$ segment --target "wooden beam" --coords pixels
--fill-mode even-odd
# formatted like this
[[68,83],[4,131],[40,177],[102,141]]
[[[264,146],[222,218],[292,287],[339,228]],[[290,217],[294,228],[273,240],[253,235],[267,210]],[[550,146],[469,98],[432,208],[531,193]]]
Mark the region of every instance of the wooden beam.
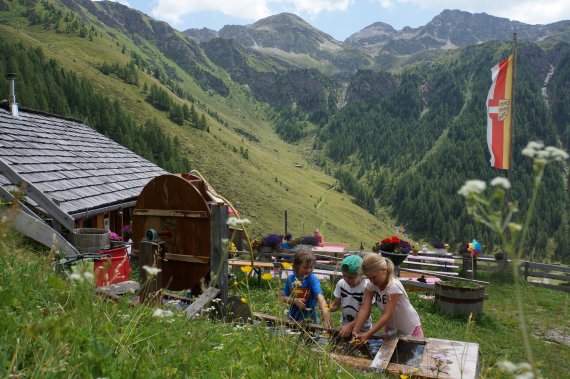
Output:
[[74,230],[75,224],[73,217],[64,211],[46,194],[40,190],[34,185],[26,180],[18,173],[11,168],[11,166],[6,163],[0,158],[0,174],[4,175],[12,184],[22,189],[26,195],[27,195],[63,226],[70,231]]
[[385,370],[387,367],[399,340],[399,336],[391,336],[393,337],[386,338],[378,351],[371,364],[370,367],[377,370]]
[[132,212],[134,216],[147,216],[170,217],[191,218],[206,219],[210,218],[209,217],[206,211],[202,211],[175,210],[147,209],[136,209]]
[[350,356],[336,353],[328,353],[329,356],[336,361],[357,369],[362,370],[366,370],[370,369],[371,361],[370,359],[355,357]]
[[196,315],[200,315],[202,309],[220,293],[219,289],[214,287],[210,287],[191,304],[186,309],[186,314],[187,318],[192,319],[196,317]]
[[210,262],[210,257],[202,256],[198,256],[179,254],[175,254],[165,253],[164,255],[164,259],[166,260],[179,261],[192,263],[209,264]]
[[0,210],[0,216],[5,216],[10,219],[14,228],[19,232],[49,248],[54,248],[59,251],[64,252],[67,257],[76,256],[80,252],[59,233],[43,221],[36,216],[32,216],[20,209],[4,208]]

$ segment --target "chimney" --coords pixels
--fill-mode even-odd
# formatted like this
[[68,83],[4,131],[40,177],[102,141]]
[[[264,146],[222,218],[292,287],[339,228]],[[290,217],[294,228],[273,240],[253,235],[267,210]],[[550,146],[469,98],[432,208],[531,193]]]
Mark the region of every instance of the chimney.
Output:
[[18,107],[18,104],[16,103],[15,88],[15,80],[17,76],[15,73],[7,73],[6,75],[6,79],[8,79],[9,83],[9,97],[8,101],[10,110],[13,116],[19,117]]

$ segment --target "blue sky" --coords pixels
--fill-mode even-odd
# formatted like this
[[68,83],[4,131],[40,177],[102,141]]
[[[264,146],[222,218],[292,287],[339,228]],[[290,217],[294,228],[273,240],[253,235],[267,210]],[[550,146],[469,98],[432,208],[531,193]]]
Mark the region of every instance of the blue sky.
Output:
[[422,0],[117,0],[117,1],[139,10],[156,19],[166,21],[173,27],[181,31],[191,28],[200,28],[205,27],[216,31],[228,24],[246,25],[273,14],[288,12],[296,14],[313,26],[338,40],[342,41],[352,34],[375,22],[384,22],[399,30],[406,26],[417,27],[425,24],[445,9],[458,9],[474,13],[484,13],[532,24],[545,24],[570,19],[570,0],[564,0]]

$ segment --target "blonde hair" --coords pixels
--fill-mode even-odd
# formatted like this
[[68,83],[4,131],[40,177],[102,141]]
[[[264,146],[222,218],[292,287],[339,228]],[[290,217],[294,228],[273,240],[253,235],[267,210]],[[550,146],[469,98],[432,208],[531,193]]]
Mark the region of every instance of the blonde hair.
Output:
[[383,257],[379,254],[375,253],[370,253],[364,257],[362,262],[361,269],[364,275],[371,274],[381,270],[386,270],[387,274],[387,280],[385,284],[388,285],[393,282],[394,265],[392,261]]
[[298,270],[300,266],[307,264],[311,266],[314,266],[316,262],[316,259],[312,252],[308,250],[299,250],[295,255],[293,262],[293,272],[298,275]]

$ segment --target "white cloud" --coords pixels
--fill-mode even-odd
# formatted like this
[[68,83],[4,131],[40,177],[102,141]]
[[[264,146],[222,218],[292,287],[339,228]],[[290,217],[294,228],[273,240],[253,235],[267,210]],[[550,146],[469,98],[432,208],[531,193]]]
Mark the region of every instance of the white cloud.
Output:
[[158,0],[156,5],[152,10],[153,17],[175,24],[179,23],[184,15],[197,12],[212,11],[216,11],[228,16],[240,18],[247,20],[256,21],[267,16],[285,11],[298,14],[312,18],[325,11],[345,11],[357,0],[230,0],[197,0],[193,1],[177,0]]
[[208,11],[215,11],[220,12],[225,15],[250,20],[257,20],[272,15],[265,0],[234,0],[230,1],[226,0],[197,0],[193,1],[179,0],[158,0],[157,4],[152,10],[152,15],[157,18],[177,25],[185,14]]
[[346,11],[353,3],[354,5],[355,0],[283,0],[282,3],[290,3],[293,8],[292,10],[296,13],[305,13],[310,16],[314,17],[320,13],[327,11]]

